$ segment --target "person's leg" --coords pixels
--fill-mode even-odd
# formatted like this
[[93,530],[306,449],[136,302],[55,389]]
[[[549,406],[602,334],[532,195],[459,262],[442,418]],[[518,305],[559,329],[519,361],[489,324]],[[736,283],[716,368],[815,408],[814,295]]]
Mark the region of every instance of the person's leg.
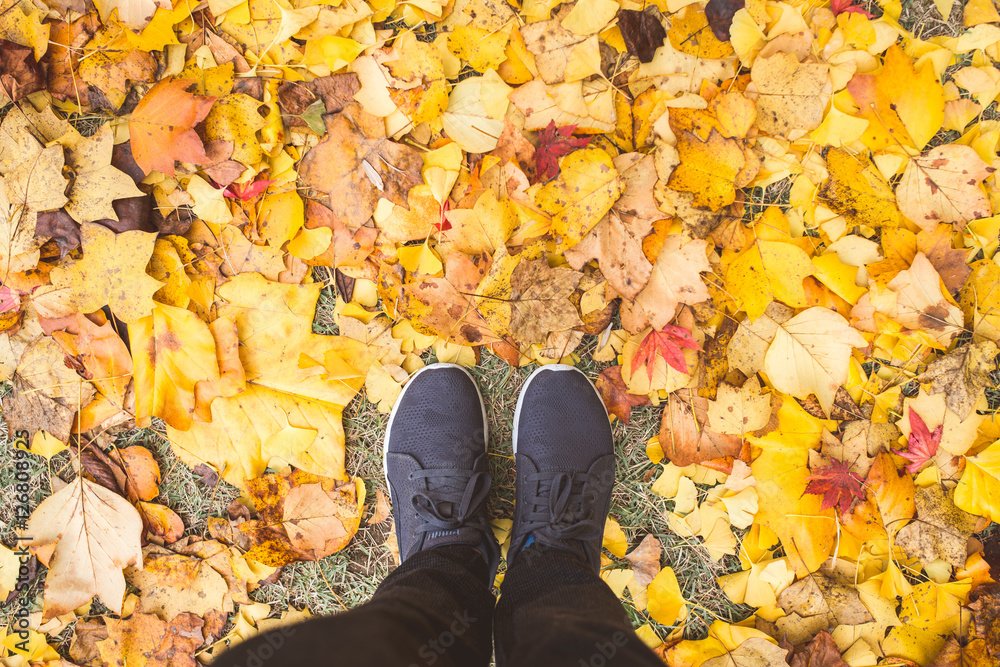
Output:
[[486,470],[487,429],[484,404],[473,379],[463,368],[449,364],[433,364],[413,375],[398,398],[387,425],[384,453],[387,480],[402,564],[384,580],[370,602],[343,614],[273,631],[233,648],[217,662],[223,667],[261,667],[265,665],[350,665],[354,667],[403,667],[430,665],[441,667],[485,667],[490,661],[494,601],[490,589],[500,557],[499,548],[488,523],[485,504],[491,482]]
[[567,550],[551,547],[535,542],[522,551],[505,576],[495,618],[497,666],[537,667],[662,666],[662,661],[636,636],[622,604],[589,564]]
[[588,379],[576,368],[553,364],[536,370],[522,388],[515,415],[513,444],[517,469],[515,512],[506,573],[494,621],[497,663],[499,667],[580,667],[608,665],[662,666],[658,657],[635,636],[621,603],[598,575],[601,543],[615,477],[615,458],[613,438],[605,405]]
[[489,574],[486,562],[477,550],[468,546],[447,546],[416,553],[384,579],[370,601],[347,612],[273,630],[238,645],[223,654],[213,664],[222,667],[237,667],[349,665],[353,667],[409,667],[414,666],[459,667],[485,667],[490,662],[494,600],[486,583]]

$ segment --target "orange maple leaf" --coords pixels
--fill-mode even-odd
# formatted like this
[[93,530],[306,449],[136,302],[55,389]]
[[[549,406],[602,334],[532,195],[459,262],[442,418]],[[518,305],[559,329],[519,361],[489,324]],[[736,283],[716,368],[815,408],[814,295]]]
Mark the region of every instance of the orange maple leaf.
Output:
[[208,160],[202,140],[194,130],[194,126],[206,117],[216,98],[197,95],[186,91],[195,81],[188,79],[158,82],[137,105],[129,121],[129,128],[132,151],[136,164],[147,174],[154,170],[173,177],[175,160],[198,164]]

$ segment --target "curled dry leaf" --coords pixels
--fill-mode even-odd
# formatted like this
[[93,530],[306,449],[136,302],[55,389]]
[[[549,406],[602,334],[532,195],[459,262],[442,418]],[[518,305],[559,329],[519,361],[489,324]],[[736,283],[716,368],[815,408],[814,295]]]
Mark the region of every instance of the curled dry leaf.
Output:
[[651,534],[645,536],[638,546],[630,553],[625,555],[625,559],[631,562],[634,579],[641,586],[648,586],[659,573],[661,568],[660,562],[663,549],[659,540]]
[[708,426],[708,400],[694,394],[688,390],[680,390],[670,394],[663,416],[658,438],[661,448],[668,459],[676,465],[683,466],[729,456],[737,456],[742,448],[742,440],[738,437],[715,432]]
[[390,515],[391,509],[388,498],[380,489],[376,489],[376,505],[371,515],[365,523],[369,525],[375,525],[383,523]]
[[613,366],[602,371],[595,384],[609,412],[619,418],[624,423],[628,425],[630,421],[632,407],[648,405],[650,401],[648,395],[637,395],[628,393],[628,388],[622,379],[620,366]]

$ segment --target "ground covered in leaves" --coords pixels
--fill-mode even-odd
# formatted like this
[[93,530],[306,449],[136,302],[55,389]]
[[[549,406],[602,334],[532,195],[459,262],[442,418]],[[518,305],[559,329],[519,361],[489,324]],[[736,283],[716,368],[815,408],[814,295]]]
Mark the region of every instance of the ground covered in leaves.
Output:
[[505,543],[513,507],[510,425],[517,388],[536,363],[576,363],[593,378],[614,418],[620,468],[600,575],[623,601],[641,637],[671,665],[986,666],[1000,663],[1000,433],[997,359],[1000,336],[1000,113],[1000,16],[992,0],[785,1],[479,0],[1,0],[0,29],[0,366],[5,434],[0,473],[0,597],[4,619],[0,663],[18,665],[194,665],[265,629],[361,604],[393,564],[395,539],[381,475],[381,430],[406,377],[435,359],[470,366],[485,391],[492,421],[493,527]]

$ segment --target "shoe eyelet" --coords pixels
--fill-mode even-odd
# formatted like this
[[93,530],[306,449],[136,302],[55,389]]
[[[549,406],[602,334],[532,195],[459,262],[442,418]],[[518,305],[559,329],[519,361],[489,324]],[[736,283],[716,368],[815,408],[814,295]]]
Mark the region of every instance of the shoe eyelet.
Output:
[[408,480],[413,480],[414,478],[414,477],[413,473],[408,474]]

